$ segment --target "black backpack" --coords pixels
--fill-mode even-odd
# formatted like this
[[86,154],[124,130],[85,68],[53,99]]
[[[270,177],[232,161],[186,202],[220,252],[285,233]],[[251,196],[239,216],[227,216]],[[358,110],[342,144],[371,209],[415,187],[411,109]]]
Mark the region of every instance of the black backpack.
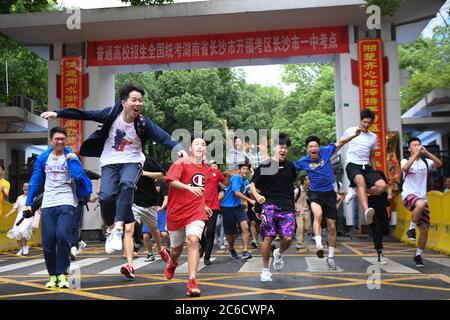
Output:
[[[405,174],[402,169],[401,172],[402,170],[401,174],[402,173],[400,177],[400,188],[399,192],[401,193],[403,191],[403,187],[404,181],[406,177],[409,173],[409,172]],[[428,178],[428,177],[430,170],[428,163],[424,157],[421,157],[421,160],[425,163],[427,170],[427,177]],[[427,191],[428,191],[428,182],[429,180],[427,179]]]

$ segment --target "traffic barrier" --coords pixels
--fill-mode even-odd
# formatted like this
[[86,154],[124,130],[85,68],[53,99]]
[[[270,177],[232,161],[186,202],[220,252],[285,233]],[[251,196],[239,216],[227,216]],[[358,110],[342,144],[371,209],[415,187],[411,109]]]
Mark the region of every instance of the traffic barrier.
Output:
[[[426,248],[438,251],[450,255],[450,192],[444,193],[437,191],[432,191],[427,194],[429,209],[430,207],[430,227],[428,233],[428,238]],[[394,237],[407,244],[415,246],[415,242],[408,239],[406,233],[409,227],[411,216],[411,212],[404,206],[400,196],[397,198],[397,224],[393,234]],[[420,235],[420,231],[417,227],[417,234],[416,238],[418,239]]]
[[[3,217],[12,209],[13,205],[11,203],[4,201],[0,218],[0,251],[7,251],[17,249],[19,249],[16,239],[10,239],[7,237],[7,233],[13,226],[17,214],[15,213],[11,215],[6,219]],[[41,246],[41,224],[39,224],[39,229],[33,229],[32,237],[28,242],[29,246]]]

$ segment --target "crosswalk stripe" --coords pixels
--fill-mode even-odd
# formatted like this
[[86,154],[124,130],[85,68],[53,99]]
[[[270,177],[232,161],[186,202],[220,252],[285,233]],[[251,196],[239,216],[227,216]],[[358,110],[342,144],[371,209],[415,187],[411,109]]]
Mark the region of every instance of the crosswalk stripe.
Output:
[[[133,260],[134,269],[136,270],[142,267],[156,262],[160,260],[162,259],[160,257],[156,257],[154,261],[146,262],[145,261],[146,258],[142,258],[144,257]],[[110,268],[99,273],[100,274],[120,274],[120,268],[125,264],[120,264],[120,265]]]
[[44,259],[33,259],[29,260],[12,264],[6,266],[0,267],[0,273],[13,270],[27,267],[42,263],[46,262],[45,261]]
[[421,272],[403,265],[385,257],[383,258],[387,263],[386,265],[382,265],[378,264],[378,258],[376,257],[363,257],[363,259],[372,264],[375,265],[379,266],[379,268],[389,273],[395,273],[416,274]]
[[426,258],[424,259],[440,265],[445,266],[450,268],[450,259],[448,258]]
[[[263,268],[263,264],[262,257],[253,257],[245,262],[238,272],[261,272]],[[272,258],[270,258],[269,263],[269,268],[272,264]]]
[[344,270],[337,266],[336,270],[329,269],[329,268],[326,262],[326,258],[310,257],[305,257],[308,267],[305,271],[312,272],[343,272]]
[[[185,263],[176,268],[176,273],[187,273],[189,272],[188,268],[188,264],[186,261]],[[198,271],[202,270],[205,266],[204,262],[201,259],[199,262]],[[211,257],[210,260],[212,262],[217,258],[215,258]]]
[[[88,258],[70,264],[70,271],[72,271],[76,269],[76,268],[80,268],[91,265],[93,264],[107,259],[108,258]],[[44,275],[48,274],[48,273],[47,269],[32,273],[34,275]]]

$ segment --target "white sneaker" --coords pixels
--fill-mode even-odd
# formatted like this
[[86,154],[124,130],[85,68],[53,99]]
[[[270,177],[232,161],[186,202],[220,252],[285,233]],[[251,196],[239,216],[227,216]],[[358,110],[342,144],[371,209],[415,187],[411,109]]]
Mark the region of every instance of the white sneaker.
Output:
[[306,247],[301,243],[297,243],[295,247],[297,249],[303,249]]
[[224,250],[225,249],[225,245],[220,245],[220,249]]
[[22,249],[22,255],[26,256],[27,255],[29,254],[29,248],[31,247],[27,246],[24,246]]
[[114,253],[112,252],[117,251],[121,251],[122,249],[123,239],[122,241],[123,235],[123,231],[121,230],[113,229],[106,240],[105,247],[105,252],[108,254]]
[[375,213],[373,208],[368,208],[365,212],[365,219],[367,224],[369,225],[373,223],[373,217]]
[[82,250],[83,249],[88,245],[83,241],[81,239],[78,244],[78,254],[80,254]]
[[276,271],[280,271],[283,269],[284,263],[283,259],[281,255],[279,247],[273,251],[274,262],[273,260],[273,264],[274,268]]
[[22,248],[15,254],[18,256],[22,256],[23,254],[23,249]]
[[71,247],[70,256],[71,260],[75,260],[78,253],[78,250],[76,246],[72,246],[74,247]]
[[350,203],[353,199],[355,195],[355,191],[354,188],[349,187],[347,190],[347,191],[344,201],[346,204],[350,204]]
[[263,270],[260,276],[260,280],[263,282],[267,282],[272,281],[272,277],[271,279],[272,273],[268,270]]

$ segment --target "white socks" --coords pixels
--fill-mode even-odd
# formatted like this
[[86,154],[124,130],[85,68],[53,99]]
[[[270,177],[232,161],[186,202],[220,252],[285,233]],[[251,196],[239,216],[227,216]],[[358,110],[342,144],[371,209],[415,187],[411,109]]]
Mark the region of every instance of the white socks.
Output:
[[415,223],[411,221],[410,224],[410,228],[408,229],[415,229],[416,227],[416,223]]
[[316,244],[316,248],[322,248],[322,239],[321,235],[318,235],[314,237]]
[[328,247],[328,256],[329,258],[333,258],[335,249],[335,247]]
[[421,256],[423,252],[423,250],[418,248],[416,251],[416,256],[420,255]]

